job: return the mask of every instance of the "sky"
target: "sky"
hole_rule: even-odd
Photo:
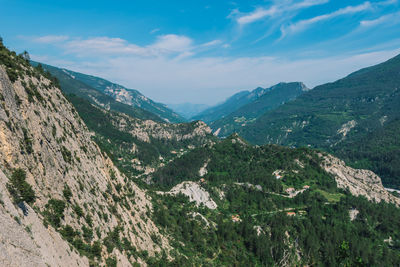
[[[280,82],[302,81],[310,88],[341,78],[356,70],[382,62],[400,53],[400,5],[398,0],[355,1],[323,0],[283,0],[261,1],[184,0],[180,1],[144,0],[117,1],[27,0],[1,0],[0,33],[6,46],[18,52],[27,50],[33,59],[47,64],[101,77],[139,91],[158,102],[178,104],[186,102],[213,105],[242,90],[251,90],[257,87],[268,87]]]

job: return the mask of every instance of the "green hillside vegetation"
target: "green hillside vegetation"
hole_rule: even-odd
[[[251,102],[237,109],[225,117],[210,123],[210,127],[215,131],[220,129],[218,136],[226,136],[238,130],[242,127],[251,122],[268,111],[278,107],[286,102],[293,100],[306,91],[307,89],[304,84],[297,82],[291,83],[280,83],[271,87],[262,95]]]
[[[396,119],[384,125],[384,127],[378,129],[362,138],[354,140],[351,138],[345,141],[341,145],[334,148],[334,152],[341,158],[350,163],[353,167],[372,170],[375,172],[380,174],[386,186],[390,188],[399,188],[400,180],[400,119]]]
[[[398,150],[395,131],[388,126],[388,130],[384,130],[385,125],[389,125],[400,117],[400,55],[381,64],[358,71],[338,81],[319,86],[292,101],[266,113],[240,130],[241,134],[251,142],[257,144],[273,143],[297,147],[308,146],[320,148],[330,152],[336,152],[354,165],[360,166],[360,160],[364,160],[364,154],[369,153],[367,165],[383,177],[384,184],[400,186],[400,177],[396,166],[387,167],[383,154],[372,156],[377,149],[377,138],[370,138],[375,135],[386,140],[384,145],[392,151],[390,160],[397,157],[393,153]],[[360,150],[360,140],[372,144],[365,144]],[[345,127],[349,128],[346,136],[342,135]],[[389,137],[382,138],[382,133],[389,134]]]
[[[283,264],[325,266],[392,266],[400,263],[399,241],[400,211],[394,205],[382,203],[378,204],[370,202],[362,197],[354,197],[345,191],[338,189],[333,178],[319,167],[320,160],[315,151],[303,148],[293,149],[272,145],[254,147],[239,141],[239,137],[233,136],[213,146],[191,151],[153,174],[154,189],[168,189],[186,179],[199,181],[198,168],[209,158],[207,170],[202,186],[210,192],[218,207],[214,211],[202,206],[197,206],[182,195],[175,196],[154,194],[154,219],[163,231],[173,236],[173,241],[175,259],[170,266],[240,266],[244,265],[259,266],[270,266]],[[309,184],[309,189],[293,198],[288,198],[283,189],[290,187],[300,189]],[[166,262],[162,259],[151,259],[152,266],[162,266]],[[283,178],[278,181],[272,173],[276,170],[283,170]],[[351,209],[356,209],[360,212],[352,222],[349,216]],[[262,186],[260,191],[257,187],[239,183],[249,183]],[[237,222],[232,221],[232,216],[239,218]],[[295,216],[289,216],[287,212],[292,212]],[[385,242],[390,236],[393,241]]]
[[[138,139],[129,132],[129,127],[123,130],[116,126],[122,117],[119,113],[105,110],[93,105],[89,101],[74,95],[67,95],[69,99],[90,130],[95,133],[93,138],[103,151],[105,151],[119,169],[125,173],[129,177],[133,177],[143,172],[139,171],[132,167],[132,160],[137,159],[141,161],[143,165],[157,166],[160,161],[160,155],[166,161],[176,156],[170,152],[173,151],[183,149],[187,150],[189,145],[195,146],[199,146],[209,138],[214,138],[211,136],[204,137],[205,140],[199,139],[190,139],[179,141],[175,139],[166,140],[158,139],[150,137],[150,142],[146,142]],[[188,133],[192,132],[195,126],[195,122],[191,123],[185,123],[177,125],[172,125],[181,133]],[[136,145],[137,150],[132,150],[132,145]],[[168,123],[163,126],[168,128]]]

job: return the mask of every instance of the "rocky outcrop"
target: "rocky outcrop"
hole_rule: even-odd
[[[175,195],[182,194],[188,197],[190,202],[195,202],[198,206],[202,204],[208,208],[211,209],[216,209],[217,205],[214,201],[210,196],[210,195],[205,189],[201,187],[199,183],[191,181],[185,181],[173,187],[170,191],[166,192],[159,192],[157,193],[164,194],[168,194]]]
[[[0,64],[0,165],[3,170],[9,173],[16,168],[21,168],[26,171],[27,181],[33,188],[37,197],[34,205],[39,212],[35,220],[42,220],[41,213],[46,210],[46,205],[50,199],[63,200],[66,204],[61,227],[68,225],[78,232],[84,226],[97,233],[93,235],[93,241],[101,240],[117,227],[122,229],[119,234],[120,238],[125,238],[138,250],[146,250],[151,255],[169,247],[167,239],[163,237],[148,216],[152,209],[152,205],[146,193],[122,175],[107,156],[103,155],[99,148],[91,139],[91,134],[73,107],[66,99],[58,88],[36,70],[28,66],[21,67],[25,74],[13,83],[9,79],[4,68]],[[119,262],[142,262],[140,258],[129,257],[124,253],[111,252]],[[63,195],[63,190],[67,187],[71,192],[71,197],[68,202]],[[76,207],[80,207],[83,212],[83,216],[76,215]],[[61,257],[65,254],[54,250],[54,257]],[[160,241],[156,245],[151,236],[157,236]],[[109,254],[103,246],[103,260]],[[81,264],[87,265],[87,261],[78,258]],[[48,230],[47,235],[54,235],[54,231]],[[21,243],[21,249],[30,242]]]
[[[372,200],[378,202],[383,201],[395,203],[396,205],[400,205],[400,199],[394,196],[387,191],[383,186],[380,177],[376,175],[376,174],[369,170],[357,169],[352,168],[348,166],[341,160],[337,158],[330,155],[320,155],[323,159],[322,166],[327,172],[333,175],[339,188],[348,189],[353,195],[357,196],[361,195],[366,197],[367,199]]]
[[[115,124],[120,130],[128,132],[138,139],[144,142],[150,142],[151,138],[162,140],[173,140],[180,141],[189,140],[194,142],[192,143],[207,143],[210,138],[212,130],[208,125],[201,121],[190,123],[172,124],[156,122],[151,120],[142,120],[130,117],[124,114],[118,113],[112,114]]]

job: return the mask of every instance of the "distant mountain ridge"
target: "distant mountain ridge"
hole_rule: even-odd
[[[167,106],[180,115],[187,119],[189,119],[194,116],[198,114],[211,106],[204,104],[183,103],[182,103],[180,104],[167,104]]]
[[[52,66],[46,64],[40,63],[45,71],[50,72],[53,76],[57,78],[64,93],[78,96],[87,100],[91,103],[99,106],[106,109],[113,111],[121,112],[133,117],[145,120],[149,119],[156,121],[163,121],[160,117],[150,112],[138,107],[134,107],[117,101],[113,98],[97,90],[85,83],[77,79],[66,70],[62,69]],[[37,62],[31,61],[31,65],[37,66],[39,63]]]
[[[290,86],[295,85],[295,88],[299,86],[305,90],[308,90],[304,84],[300,83],[281,83],[268,88],[259,87],[251,91],[242,91],[235,94],[220,104],[209,108],[197,115],[190,118],[193,120],[202,120],[207,123],[211,123],[216,121],[221,120],[231,114],[243,107],[254,102],[272,90],[278,89],[282,87],[287,84]],[[254,113],[259,113],[258,108],[256,108]],[[283,96],[283,100],[287,101],[287,99]],[[222,122],[217,125],[223,125]],[[288,98],[291,99],[291,97]]]
[[[302,82],[293,82],[289,83],[280,83],[269,88],[264,89],[262,88],[258,88],[251,92],[246,98],[254,100],[240,107],[225,117],[210,123],[210,125],[215,132],[216,135],[221,136],[227,136],[233,132],[238,130],[242,127],[252,122],[257,118],[269,110],[276,108],[281,105],[296,98],[305,92],[309,90]]]
[[[145,96],[137,90],[133,89],[129,89],[123,86],[95,76],[80,73],[68,70],[65,70],[75,77],[75,79],[79,80],[108,95],[112,97],[117,101],[128,105],[141,108],[157,115],[162,119],[167,122],[175,123],[185,121],[185,119],[173,111],[164,104],[156,102]]]
[[[77,89],[78,88],[85,88],[85,94],[87,94],[89,89],[91,95],[97,95],[92,89],[96,90],[111,98],[116,102],[130,106],[136,110],[140,109],[156,115],[163,121],[174,123],[186,121],[185,119],[170,109],[165,105],[154,101],[141,94],[138,90],[130,89],[102,78],[73,71],[44,64],[42,64],[46,70],[59,79],[63,88]],[[148,118],[155,120],[154,116],[147,114]],[[72,91],[68,93],[80,94],[79,92]],[[102,101],[99,102],[101,106],[106,107]],[[107,99],[107,103],[114,102]],[[127,113],[118,109],[117,111]],[[81,97],[87,98],[81,94]],[[145,117],[137,117],[143,119]],[[103,95],[102,98],[106,98]]]

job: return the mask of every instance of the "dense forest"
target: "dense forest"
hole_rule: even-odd
[[[337,188],[334,179],[319,167],[319,158],[316,152],[308,149],[291,149],[273,145],[269,145],[257,148],[250,146],[235,136],[211,147],[195,150],[175,160],[176,164],[170,164],[155,173],[153,179],[155,188],[168,188],[185,179],[199,180],[198,168],[208,159],[208,173],[204,176],[202,186],[210,192],[219,207],[214,210],[195,205],[182,195],[175,197],[154,195],[154,220],[166,231],[174,235],[177,258],[170,264],[176,266],[226,266],[251,264],[253,266],[268,266],[285,264],[327,266],[392,266],[400,263],[399,241],[400,211],[392,204],[370,202],[363,197],[354,197],[348,192]],[[309,189],[293,197],[288,197],[284,190],[290,187],[300,189],[309,185]],[[283,179],[277,179],[272,173],[276,170],[282,170]],[[349,216],[355,209],[358,213],[354,219]],[[234,217],[240,218],[237,222]]]

